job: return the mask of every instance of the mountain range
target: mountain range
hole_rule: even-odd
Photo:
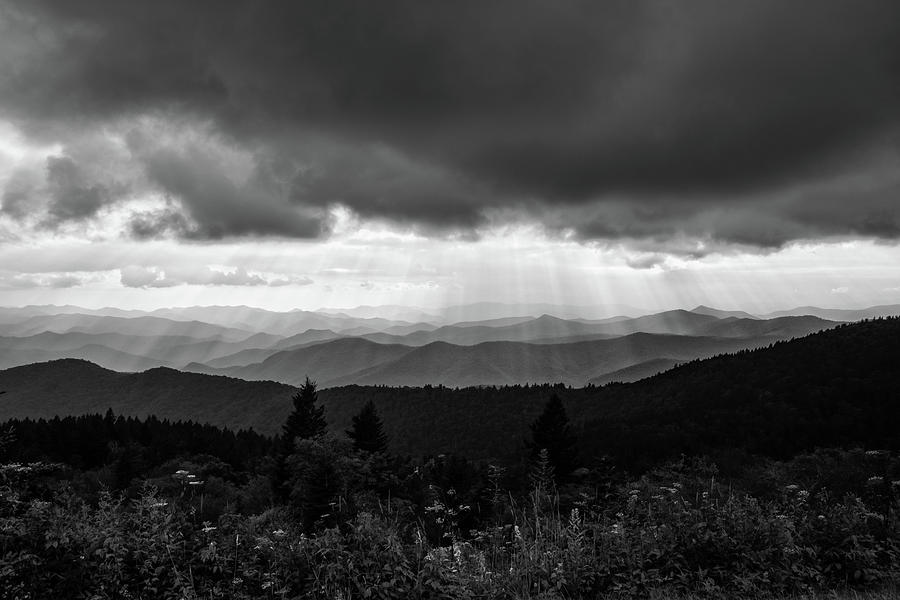
[[[685,361],[762,346],[826,329],[856,318],[900,314],[900,305],[875,307],[853,311],[804,307],[767,315],[721,310],[705,306],[651,313],[627,306],[593,307],[482,303],[429,310],[395,306],[277,312],[246,306],[183,307],[142,311],[111,308],[85,309],[73,306],[33,306],[0,309],[0,369],[66,358],[83,359],[114,371],[135,372],[161,367],[254,380],[269,380],[295,385],[310,377],[324,387],[352,384],[408,386],[426,385],[463,386],[560,382],[574,386],[640,379]]]
[[[375,402],[395,452],[420,455],[459,451],[473,459],[503,459],[518,455],[529,426],[552,394],[562,397],[585,456],[614,455],[624,464],[636,466],[681,454],[730,453],[719,458],[726,464],[744,452],[779,457],[807,449],[864,443],[873,448],[900,449],[900,436],[895,425],[900,416],[896,397],[900,376],[895,357],[900,354],[900,317],[845,325],[765,347],[689,361],[636,382],[574,388],[559,384],[464,387],[459,389],[436,385],[409,387],[347,385],[319,390],[319,398],[333,431],[342,432],[367,401]],[[290,411],[293,386],[267,381],[251,381],[158,368],[139,373],[117,373],[82,360],[66,359],[0,370],[0,419],[106,412],[110,408],[119,414],[205,422],[234,429],[249,428],[270,435],[277,434]],[[646,371],[672,366],[662,359],[646,362]],[[653,334],[635,334],[650,339]]]

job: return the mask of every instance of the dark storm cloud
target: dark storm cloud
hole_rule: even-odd
[[[127,186],[113,182],[99,183],[70,156],[49,156],[43,174],[21,170],[14,172],[7,182],[2,196],[3,202],[0,211],[18,220],[22,220],[34,213],[45,199],[43,217],[40,224],[44,227],[53,228],[70,221],[80,221],[93,217],[105,206],[122,197],[127,191]]]
[[[86,219],[93,216],[114,197],[114,193],[104,185],[90,182],[76,163],[70,157],[50,157],[47,161],[47,180],[50,190],[50,202],[48,206],[48,215],[49,224],[54,225],[65,221]]]
[[[333,204],[340,204],[348,207],[364,218],[387,219],[403,223],[439,223],[443,228],[463,230],[478,226],[482,221],[481,208],[492,201],[483,184],[479,185],[460,173],[433,165],[414,161],[385,146],[363,144],[332,146],[315,144],[294,154],[306,157],[304,162],[311,167],[296,171],[291,179],[290,196],[293,203],[323,207]]]
[[[35,191],[39,184],[38,178],[34,174],[24,170],[19,170],[12,173],[3,191],[0,207],[0,213],[8,215],[15,219],[20,220],[24,218],[29,214],[33,200],[35,196]]]
[[[178,199],[193,225],[179,213],[167,210],[155,215],[144,213],[137,215],[131,229],[144,238],[153,232],[168,228],[188,237],[209,238],[215,239],[232,236],[269,234],[298,237],[318,237],[325,226],[325,217],[320,210],[308,209],[305,214],[282,202],[283,195],[277,188],[277,181],[258,171],[246,182],[237,183],[230,177],[222,158],[200,147],[190,145],[182,149],[162,148],[142,149],[138,143],[134,155],[144,164],[149,180],[171,196]]]
[[[279,160],[263,159],[249,182],[237,183],[199,147],[167,147],[136,155],[151,182],[181,204],[188,227],[172,211],[138,217],[131,228],[142,237],[173,229],[199,237],[269,234],[309,237],[328,231],[323,209],[337,202],[364,216],[443,227],[472,228],[492,212],[517,209],[551,226],[572,227],[583,237],[660,237],[684,234],[773,247],[795,238],[829,235],[898,236],[895,186],[874,180],[858,197],[820,188],[805,195],[794,190],[864,161],[873,147],[894,155],[900,116],[900,4],[894,0],[795,2],[557,1],[452,2],[425,0],[394,2],[303,1],[299,2],[35,0],[3,4],[0,35],[0,110],[37,136],[47,127],[149,114],[175,114],[207,124],[240,146],[268,149]],[[90,211],[99,199],[86,194],[71,202],[73,210]]]

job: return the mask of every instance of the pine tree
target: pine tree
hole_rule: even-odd
[[[0,431],[0,459],[5,459],[7,449],[11,448],[16,439],[15,433],[15,429],[13,425],[9,425],[5,430]],[[1,394],[5,392],[0,392]]]
[[[306,377],[305,381],[298,392],[291,398],[294,408],[283,426],[282,437],[282,451],[288,454],[293,451],[295,438],[312,439],[320,437],[326,433],[327,425],[324,415],[324,406],[317,406],[318,396],[315,382]]]
[[[578,457],[577,440],[571,429],[567,415],[561,400],[557,395],[553,394],[545,407],[544,411],[531,425],[532,440],[526,443],[531,452],[532,460],[538,459],[542,450],[546,450],[553,472],[557,481],[563,480],[574,471],[578,464]]]
[[[279,499],[286,500],[288,495],[285,485],[288,477],[287,468],[287,459],[295,450],[295,439],[315,439],[320,438],[327,432],[327,425],[324,415],[324,406],[317,406],[318,396],[315,382],[306,377],[305,381],[298,392],[291,398],[294,408],[283,426],[279,452],[276,459],[271,479],[273,490]]]
[[[352,418],[352,428],[345,433],[353,440],[355,448],[369,453],[386,452],[388,439],[383,430],[383,425],[373,402],[369,400],[358,415]]]

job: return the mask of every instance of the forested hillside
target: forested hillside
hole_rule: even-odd
[[[744,451],[782,458],[818,446],[870,445],[882,448],[900,449],[900,394],[900,318],[886,318],[846,325],[788,342],[779,342],[768,348],[692,362],[651,378],[631,384],[606,386],[597,396],[598,404],[585,406],[587,440],[595,451],[612,453],[629,462],[647,464],[662,457],[713,452],[717,450]]]
[[[104,413],[111,407],[116,414],[141,417],[152,415],[162,419],[202,422],[235,429],[252,428],[261,433],[275,434],[289,411],[289,397],[295,390],[290,386],[272,382],[249,382],[238,379],[188,373],[166,368],[156,368],[140,373],[121,373],[108,370],[83,360],[64,359],[8,369],[0,372],[0,391],[7,392],[0,397],[0,420],[16,417],[44,417]]]
[[[762,349],[691,362],[636,383],[580,388],[552,385],[453,388],[439,387],[344,386],[319,391],[327,419],[336,432],[348,428],[352,417],[371,399],[381,414],[394,452],[416,456],[456,451],[471,458],[512,460],[520,451],[523,432],[553,392],[563,398],[587,456],[611,455],[634,468],[683,453],[758,453],[779,458],[812,447],[869,443],[892,448],[898,446],[898,431],[892,424],[900,421],[900,404],[897,400],[900,376],[894,357],[900,355],[900,319],[890,318],[847,325]],[[288,399],[294,388],[269,382],[252,382],[158,369],[139,374],[118,374],[83,362],[61,361],[0,371],[0,388],[9,392],[0,399],[0,417],[46,416],[103,412],[110,407],[119,414],[202,421],[236,429],[247,428],[274,434],[290,409]]]

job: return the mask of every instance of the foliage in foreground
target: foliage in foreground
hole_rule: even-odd
[[[419,514],[404,502],[349,503],[359,508],[341,514],[331,526],[307,532],[288,506],[273,508],[251,517],[224,512],[215,522],[203,522],[203,484],[184,471],[174,473],[175,487],[166,494],[148,485],[133,500],[104,494],[97,503],[89,503],[63,488],[44,498],[29,496],[28,485],[45,465],[6,465],[0,499],[0,598],[546,598],[592,598],[603,594],[642,597],[655,593],[709,597],[755,597],[884,584],[900,577],[896,490],[900,483],[873,476],[862,497],[848,494],[837,498],[825,489],[810,491],[792,483],[765,501],[720,485],[706,465],[681,462],[597,495],[575,485],[566,489],[562,502],[550,478],[537,469],[529,495],[514,499],[499,486],[499,473],[493,471],[479,530],[462,531],[463,514],[474,509],[448,490],[429,489],[428,506]]]

